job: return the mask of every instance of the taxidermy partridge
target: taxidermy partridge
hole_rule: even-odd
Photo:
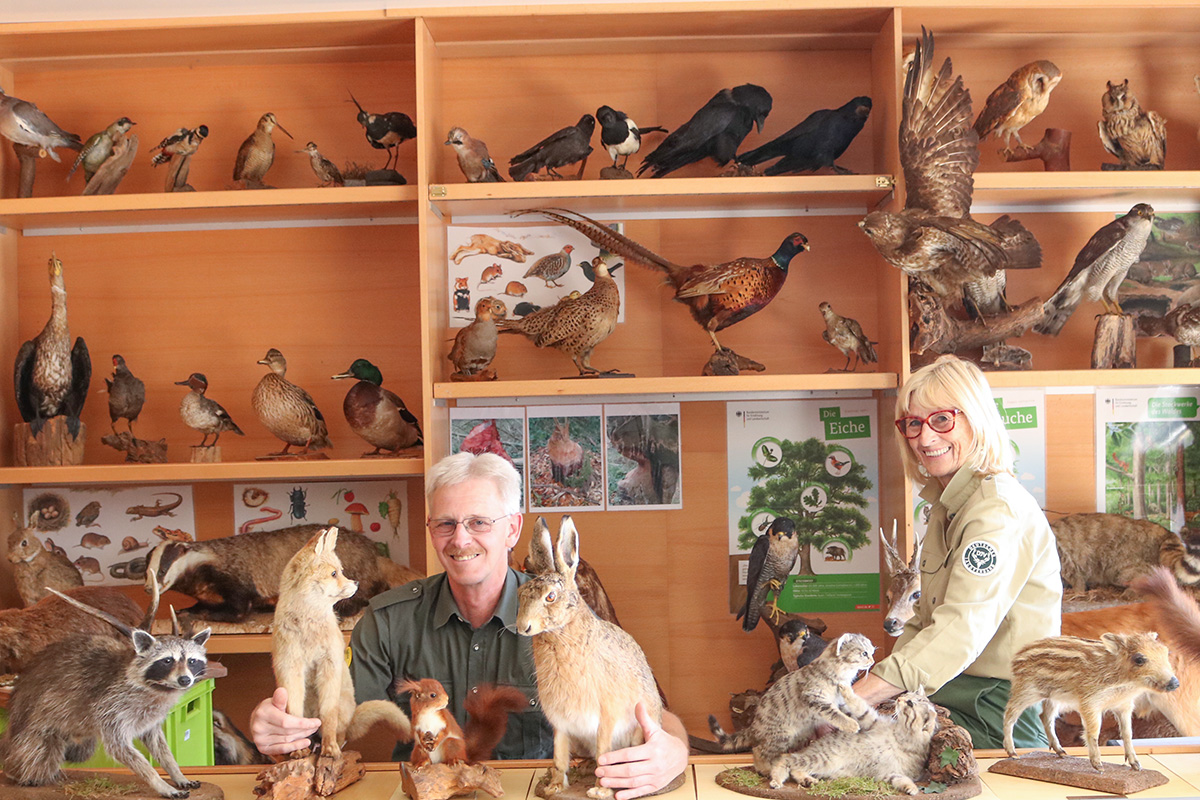
[[[82,165],[84,170],[85,182],[90,182],[94,174],[113,153],[114,146],[136,123],[126,117],[122,117],[111,124],[105,129],[92,135],[84,144],[77,158],[68,173],[67,180],[71,178],[74,172]]]
[[[601,371],[589,365],[593,349],[614,331],[619,313],[620,299],[617,285],[610,275],[606,264],[602,261],[595,267],[596,281],[588,291],[575,298],[564,298],[554,305],[540,309],[516,320],[501,320],[498,325],[501,333],[521,333],[539,347],[554,347],[571,357],[581,375],[598,375]]]
[[[66,416],[67,427],[73,438],[78,438],[81,424],[80,415],[86,398],[91,376],[91,363],[86,344],[82,337],[77,337],[72,347],[70,343],[62,263],[53,253],[49,261],[52,308],[50,318],[37,337],[24,343],[19,350],[14,367],[14,384],[18,408],[24,421],[30,424],[34,437],[39,434],[46,420],[61,415]]]
[[[137,418],[145,402],[145,383],[132,374],[121,355],[115,354],[112,356],[113,370],[113,377],[105,379],[109,397],[108,401],[111,423],[115,434],[115,419],[125,418],[129,425],[129,430],[132,435],[132,424]]]
[[[673,263],[602,224],[579,213],[567,211],[563,213],[541,209],[513,212],[514,216],[537,213],[582,232],[598,246],[614,254],[666,273],[675,290],[675,299],[688,307],[695,321],[707,331],[718,351],[723,349],[716,337],[717,332],[752,315],[769,304],[783,287],[792,258],[800,252],[810,249],[807,238],[796,231],[785,238],[774,254],[766,258],[742,257],[726,263],[686,266]]]
[[[475,306],[475,321],[458,331],[448,357],[456,369],[451,379],[495,379],[495,375],[489,368],[495,357],[498,340],[497,322],[506,318],[507,310],[503,302],[490,296],[478,300]]]
[[[356,359],[346,372],[331,376],[334,380],[354,378],[359,380],[348,392],[343,403],[343,413],[352,430],[376,449],[364,456],[379,455],[383,449],[393,454],[403,449],[423,445],[423,435],[418,421],[398,395],[382,387],[382,376],[380,370],[366,359]]]
[[[300,455],[307,454],[309,450],[331,447],[326,421],[309,393],[286,379],[287,361],[279,350],[271,348],[263,359],[256,362],[268,367],[270,371],[260,380],[252,395],[252,407],[266,428],[275,436],[285,443],[285,447],[278,455],[287,455],[291,446],[303,447]]]
[[[561,284],[557,283],[558,279],[562,278],[569,270],[571,266],[571,254],[574,248],[571,244],[566,244],[559,252],[542,257],[530,267],[523,276],[524,278],[535,277],[544,280],[547,288],[561,288]]]
[[[842,371],[851,371],[850,364],[852,355],[855,361],[854,370],[860,363],[877,363],[877,356],[872,344],[865,335],[859,322],[851,318],[842,317],[836,313],[828,302],[821,302],[819,308],[826,324],[826,330],[822,332],[823,339],[843,353],[847,359]]]
[[[261,185],[266,174],[272,165],[275,154],[275,145],[272,138],[272,131],[277,127],[290,138],[295,138],[278,123],[273,113],[267,112],[260,117],[255,131],[243,142],[238,151],[233,173],[233,179],[245,181],[248,185]]]
[[[15,144],[35,147],[39,148],[39,156],[48,155],[57,162],[62,161],[55,151],[55,147],[64,147],[79,150],[84,146],[78,135],[64,131],[57,125],[33,103],[6,94],[0,88],[0,134]]]
[[[178,382],[174,385],[188,386],[190,390],[181,401],[180,414],[185,424],[204,435],[200,447],[215,446],[221,433],[229,431],[244,436],[243,432],[236,424],[225,409],[217,402],[205,395],[208,385],[206,376],[201,373],[193,373],[184,381]],[[209,444],[206,439],[210,435],[214,435],[213,441]]]

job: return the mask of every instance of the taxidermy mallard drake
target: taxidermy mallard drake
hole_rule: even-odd
[[[273,348],[258,363],[269,367],[270,371],[260,381],[252,394],[252,406],[264,425],[275,436],[285,443],[285,448],[277,455],[287,455],[291,446],[302,447],[301,456],[311,450],[332,447],[324,417],[307,391],[285,379],[287,363],[280,350]]]
[[[348,392],[343,403],[343,412],[352,430],[376,449],[364,456],[379,455],[384,449],[394,454],[401,449],[423,445],[423,436],[419,422],[397,395],[382,387],[382,376],[380,370],[366,359],[356,359],[346,372],[331,377],[335,379],[357,378],[358,382]]]
[[[91,362],[84,339],[78,336],[71,348],[68,327],[65,286],[62,271],[62,263],[53,253],[49,262],[52,307],[50,318],[38,336],[22,345],[17,356],[14,368],[14,384],[18,407],[24,421],[30,424],[34,437],[38,435],[47,419],[61,415],[66,416],[68,429],[73,437],[77,439],[80,429],[80,415],[86,398],[91,376]]]
[[[186,394],[181,402],[180,413],[182,419],[190,428],[204,433],[200,447],[215,446],[222,432],[230,431],[244,436],[243,432],[231,418],[227,411],[217,402],[205,396],[208,385],[206,376],[201,373],[192,373],[187,379],[175,384],[189,387],[191,391]],[[215,433],[213,443],[207,443],[207,436]]]

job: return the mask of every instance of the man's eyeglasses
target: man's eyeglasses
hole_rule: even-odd
[[[905,416],[895,421],[896,427],[906,439],[915,439],[919,437],[923,426],[927,424],[935,433],[948,433],[954,428],[957,415],[963,413],[957,409],[947,409],[934,412],[924,418],[913,416]]]
[[[450,537],[461,523],[471,535],[482,535],[490,532],[495,523],[512,515],[511,513],[492,519],[476,516],[469,517],[462,520],[446,519],[428,519],[426,525],[432,535],[438,537]]]

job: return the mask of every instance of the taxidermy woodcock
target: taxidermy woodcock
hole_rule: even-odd
[[[766,258],[742,257],[726,263],[686,266],[673,263],[604,225],[577,212],[533,209],[515,212],[513,216],[537,213],[580,231],[600,248],[650,268],[665,272],[671,285],[675,288],[675,299],[688,307],[695,321],[707,331],[718,351],[729,350],[720,345],[716,333],[754,314],[772,301],[784,285],[790,264],[795,255],[810,248],[807,238],[799,232],[790,233],[781,243],[775,253]]]
[[[54,148],[63,147],[79,150],[84,146],[78,135],[64,131],[33,103],[6,94],[0,88],[0,134],[17,145],[31,146],[38,148],[40,158],[48,155],[57,162],[61,161]]]
[[[564,298],[554,305],[543,308],[515,320],[500,319],[496,324],[500,333],[518,333],[524,335],[538,347],[554,347],[570,357],[581,375],[599,376],[603,372],[589,364],[592,351],[615,330],[620,308],[620,297],[616,282],[611,276],[605,263],[601,261],[595,268],[596,280],[592,287],[581,296]],[[606,374],[616,374],[618,370],[608,370]]]
[[[232,179],[245,181],[249,185],[261,185],[274,160],[275,150],[272,133],[277,127],[290,138],[295,138],[279,124],[274,114],[269,111],[260,117],[255,131],[243,142],[238,151]]]
[[[80,415],[86,398],[91,376],[91,363],[86,344],[82,337],[77,337],[72,347],[70,342],[62,261],[52,254],[49,263],[52,308],[50,318],[37,337],[24,343],[19,350],[14,367],[14,384],[18,408],[25,422],[29,423],[34,437],[39,434],[46,420],[59,415],[65,416],[68,430],[77,439],[81,427]]]
[[[229,431],[244,436],[243,432],[232,419],[228,413],[220,404],[205,395],[208,385],[206,376],[201,373],[193,373],[184,381],[176,382],[176,385],[187,386],[190,390],[181,401],[180,414],[185,424],[195,430],[202,432],[203,436],[200,447],[215,446],[221,433]],[[213,441],[208,444],[207,439],[209,435],[214,435]]]
[[[112,156],[115,144],[120,141],[135,123],[127,117],[122,117],[111,124],[103,130],[92,135],[84,144],[77,158],[68,173],[67,180],[71,178],[74,172],[82,165],[85,177],[85,182],[90,182],[94,174],[107,159]]]
[[[402,449],[423,445],[423,435],[417,418],[409,411],[401,398],[394,393],[382,387],[382,375],[379,369],[366,359],[356,359],[346,372],[331,376],[334,380],[356,378],[358,382],[348,391],[343,403],[343,413],[352,430],[376,449],[363,456],[379,456],[384,449],[393,455]]]
[[[276,455],[288,455],[290,446],[303,447],[299,455],[307,454],[310,449],[319,449],[331,447],[326,421],[311,396],[307,391],[286,379],[287,361],[278,349],[272,348],[257,363],[268,367],[270,371],[260,380],[252,395],[252,407],[266,428],[275,436],[285,443],[284,449]]]
[[[122,356],[115,353],[112,357],[113,377],[104,379],[109,395],[108,400],[111,424],[114,432],[116,419],[125,418],[129,425],[129,430],[132,435],[132,424],[140,414],[145,401],[145,383],[132,374]]]
[[[938,71],[934,70],[933,34],[924,30],[906,74],[899,135],[900,157],[906,184],[906,207],[898,213],[879,211],[870,213],[858,224],[886,261],[906,273],[912,280],[921,282],[946,305],[965,296],[981,312],[1008,310],[1003,294],[1003,280],[994,279],[1002,270],[1040,268],[1042,251],[1034,236],[1022,224],[1005,215],[986,225],[970,218],[974,172],[979,162],[978,137],[973,126],[970,95],[947,57]]]

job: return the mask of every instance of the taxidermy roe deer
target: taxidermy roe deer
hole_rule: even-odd
[[[881,526],[880,532],[890,578],[886,594],[887,606],[883,627],[888,636],[900,637],[906,622],[915,615],[915,604],[921,594],[921,584],[919,566],[922,547],[922,539],[916,539],[910,560],[906,563],[899,553],[895,521],[890,539],[885,536]]]

